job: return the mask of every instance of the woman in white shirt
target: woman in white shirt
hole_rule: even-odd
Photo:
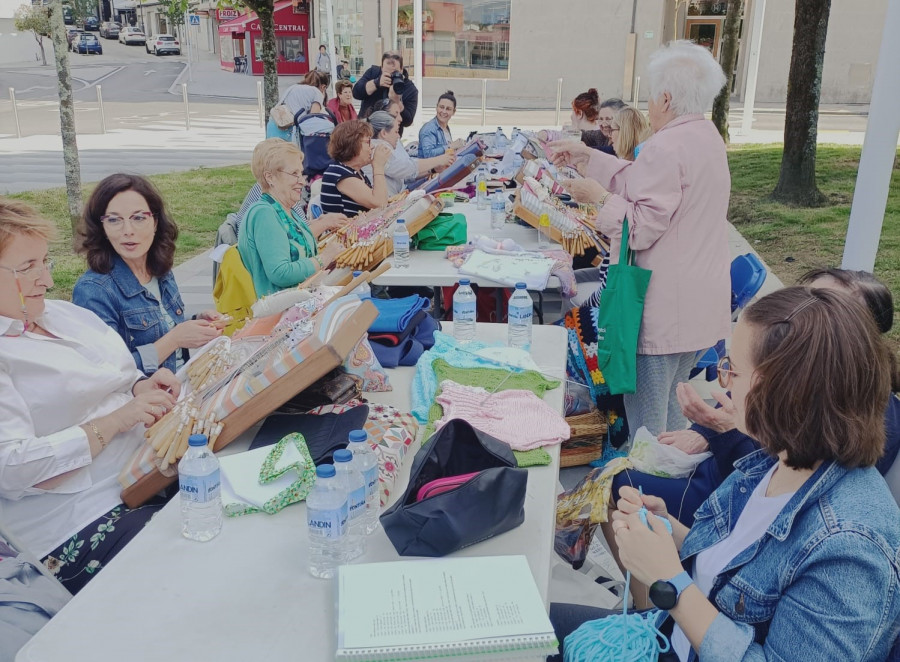
[[[54,233],[54,225],[21,202],[0,198],[0,422],[0,520],[75,593],[137,532],[161,504],[156,503],[131,511],[121,504],[118,475],[143,441],[143,432],[173,406],[180,386],[172,373],[163,367],[148,379],[138,370],[122,338],[93,313],[65,301],[44,301],[45,293],[53,284],[47,243]]]
[[[386,111],[375,111],[365,120],[372,126],[374,133],[372,144],[373,148],[380,144],[385,144],[392,149],[391,155],[385,167],[385,174],[389,198],[406,189],[404,185],[406,180],[418,178],[434,169],[442,169],[453,163],[455,157],[452,152],[445,153],[429,158],[413,158],[407,153],[400,140],[399,126],[400,121]],[[363,172],[372,179],[371,165],[363,166]]]

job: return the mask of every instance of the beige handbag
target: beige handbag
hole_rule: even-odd
[[[292,127],[294,123],[294,115],[286,105],[282,103],[272,108],[270,112],[270,117],[275,123],[278,128],[284,130]]]

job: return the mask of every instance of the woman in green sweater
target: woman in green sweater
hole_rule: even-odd
[[[343,226],[348,220],[343,214],[326,214],[313,221],[308,221],[305,216],[292,210],[293,205],[301,199],[306,182],[303,172],[303,153],[295,145],[273,137],[259,143],[254,150],[250,167],[263,192],[262,198],[251,206],[240,229],[238,241],[238,250],[245,266],[251,275],[258,298],[284,289],[297,286],[318,271],[330,265],[342,248],[332,244],[320,254],[317,247],[318,237],[323,233]]]

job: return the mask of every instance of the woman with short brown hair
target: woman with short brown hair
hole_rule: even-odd
[[[385,176],[385,167],[392,150],[384,144],[372,149],[373,128],[363,120],[352,120],[338,124],[332,133],[327,151],[335,162],[328,167],[323,175],[321,193],[322,208],[325,212],[342,213],[351,218],[366,210],[386,205],[388,200],[387,186]],[[373,172],[372,182],[362,171],[362,167],[371,163]]]
[[[900,630],[900,568],[896,559],[900,541],[900,510],[874,466],[885,444],[884,412],[891,386],[889,351],[867,309],[855,298],[834,290],[791,286],[768,295],[746,310],[734,331],[726,372],[739,428],[759,441],[762,449],[736,462],[734,471],[700,508],[690,529],[669,514],[663,500],[623,486],[612,524],[622,565],[640,584],[637,589],[675,620],[670,642],[679,662],[741,660],[793,660],[800,651],[813,651],[820,660],[884,661]],[[574,624],[564,608],[550,609],[559,637]]]

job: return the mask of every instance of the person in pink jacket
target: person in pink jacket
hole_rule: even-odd
[[[327,107],[332,113],[338,123],[355,119],[357,119],[357,112],[353,103],[352,90],[353,84],[346,80],[338,80],[335,84],[336,97],[328,100]]]
[[[600,204],[596,227],[611,239],[611,259],[618,259],[623,219],[629,221],[629,246],[634,250],[636,265],[652,270],[638,344],[636,394],[623,396],[631,436],[642,425],[655,435],[687,426],[675,394],[676,385],[687,380],[699,352],[730,336],[730,254],[726,219],[730,193],[730,175],[724,144],[713,123],[703,116],[726,81],[720,66],[704,48],[687,41],[675,41],[652,53],[647,69],[649,88],[649,120],[654,134],[643,147],[639,158],[630,162],[591,149],[579,143],[561,141],[549,144],[557,162],[585,163],[585,179],[566,182],[576,199]]]

